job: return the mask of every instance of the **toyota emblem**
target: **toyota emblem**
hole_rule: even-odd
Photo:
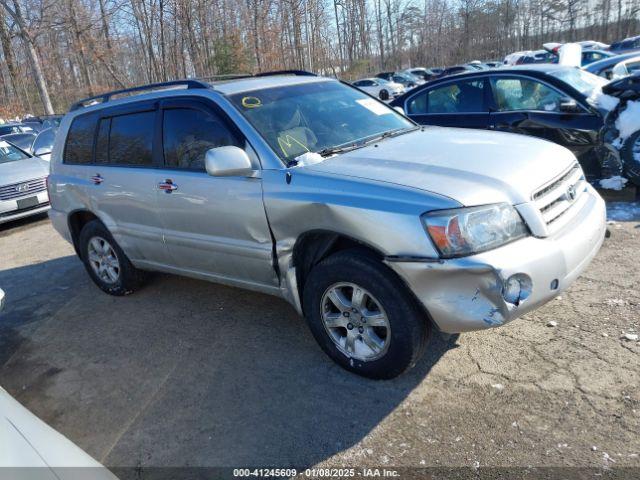
[[[574,185],[572,185],[567,189],[566,196],[567,198],[572,201],[575,200],[577,193]]]
[[[29,190],[29,184],[25,183],[24,184],[20,184],[15,187],[15,190],[20,193],[21,193],[25,192]]]

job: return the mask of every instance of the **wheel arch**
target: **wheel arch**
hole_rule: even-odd
[[[387,257],[382,251],[369,243],[346,234],[329,230],[317,229],[304,232],[297,237],[292,252],[292,265],[295,269],[297,293],[300,303],[301,310],[303,310],[303,294],[305,282],[312,268],[321,261],[331,255],[340,251],[356,248],[369,254],[384,264]],[[398,278],[423,313],[426,321],[430,323],[432,327],[438,328],[427,308],[417,297],[404,278],[397,274],[393,269],[389,268],[392,274]]]
[[[75,252],[80,256],[80,251],[78,243],[80,233],[86,224],[94,220],[101,221],[98,216],[89,210],[85,209],[78,209],[69,213],[68,218],[68,226]]]

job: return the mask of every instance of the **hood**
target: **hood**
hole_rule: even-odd
[[[423,130],[384,140],[377,144],[326,159],[322,162],[302,168],[325,173],[362,178],[416,188],[446,196],[468,206],[509,201],[513,205],[530,201],[533,192],[568,168],[576,159],[570,151],[556,144],[522,135],[454,128],[428,127]]]
[[[22,160],[4,163],[0,163],[0,185],[7,185],[44,177],[49,176],[49,163],[37,157],[33,157]]]

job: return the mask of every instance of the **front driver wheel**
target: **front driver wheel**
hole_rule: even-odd
[[[336,362],[347,370],[369,378],[384,379],[396,377],[413,366],[423,354],[430,334],[430,324],[427,317],[406,287],[392,270],[366,251],[355,249],[336,253],[323,260],[312,269],[304,286],[304,311],[311,330],[322,349]]]

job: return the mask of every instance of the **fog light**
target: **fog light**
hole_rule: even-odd
[[[525,300],[530,296],[532,289],[532,283],[530,277],[524,274],[514,274],[505,281],[503,289],[503,298],[509,303],[516,305]]]

